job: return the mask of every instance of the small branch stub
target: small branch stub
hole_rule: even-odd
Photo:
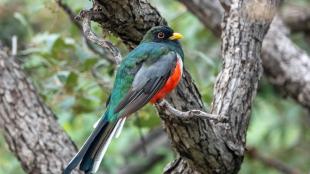
[[[172,114],[166,114],[169,115],[176,116],[176,117],[185,119],[189,119],[193,117],[198,117],[202,119],[206,119],[213,120],[220,122],[224,122],[228,120],[229,119],[225,116],[216,115],[204,112],[200,110],[196,110],[182,111],[178,110],[175,108],[165,100],[163,100],[157,103],[157,105],[163,110]]]

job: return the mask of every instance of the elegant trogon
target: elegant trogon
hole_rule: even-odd
[[[177,86],[182,77],[183,65],[183,59],[184,55],[179,41],[183,36],[178,33],[174,33],[172,29],[166,26],[157,26],[150,29],[145,35],[141,43],[124,58],[117,71],[116,77],[111,95],[107,105],[107,110],[97,123],[95,128],[82,147],[64,170],[64,174],[69,174],[78,164],[80,169],[86,173],[94,173],[97,171],[109,144],[113,138],[118,136],[122,128],[127,117],[141,108],[148,103],[155,103],[163,98]]]

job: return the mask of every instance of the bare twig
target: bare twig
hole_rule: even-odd
[[[153,154],[148,156],[147,159],[145,159],[139,163],[134,165],[129,165],[124,167],[117,172],[119,174],[143,174],[147,172],[148,171],[159,162],[166,158],[164,154],[155,154],[155,153]]]
[[[56,2],[58,5],[58,6],[62,8],[65,13],[67,14],[70,19],[76,26],[82,34],[84,36],[87,47],[94,53],[98,55],[102,58],[105,58],[108,62],[113,63],[115,62],[111,60],[115,59],[110,55],[105,53],[104,50],[100,50],[93,45],[92,43],[84,34],[81,22],[80,23],[77,19],[76,21],[76,16],[77,16],[68,5],[62,2],[62,0],[56,0]]]
[[[135,164],[130,164],[130,160],[128,165],[122,167],[117,173],[121,174],[124,173],[129,174],[133,173],[134,174],[145,173],[148,171],[159,162],[165,159],[166,155],[161,153],[158,153],[159,147],[165,147],[169,146],[168,138],[164,131],[161,127],[158,127],[147,134],[144,141],[138,141],[128,148],[124,153],[126,160],[131,159],[134,155],[134,159],[137,159],[138,154],[139,155],[144,155],[143,158],[144,160],[138,164],[135,161]],[[147,148],[148,153],[144,153],[144,148]]]
[[[56,0],[56,2],[60,8],[62,8],[65,13],[67,14],[70,19],[76,26],[79,30],[85,39],[85,42],[88,48],[94,53],[98,55],[106,60],[110,63],[115,64],[114,58],[112,54],[108,54],[105,52],[106,48],[104,46],[102,50],[99,49],[93,45],[93,40],[90,40],[84,32],[83,29],[82,24],[80,21],[76,20],[76,16],[77,16],[70,7],[61,0]],[[98,69],[102,67],[103,64],[98,63],[100,64],[96,65],[93,67],[91,72],[96,81],[100,87],[106,91],[110,91],[112,87],[110,81],[104,78],[98,73]],[[95,42],[94,43],[100,46],[101,49],[102,47],[100,45]],[[90,27],[91,26],[86,26],[88,27],[91,32]]]
[[[122,57],[117,47],[115,46],[110,42],[96,36],[96,35],[91,29],[90,25],[92,14],[92,12],[84,10],[82,11],[81,11],[79,16],[76,17],[76,19],[82,21],[82,26],[84,34],[85,37],[94,43],[98,45],[104,49],[108,50],[113,56],[114,57],[107,56],[107,59],[112,62],[118,64],[120,64]]]
[[[188,119],[194,117],[199,117],[205,119],[209,119],[218,121],[222,122],[227,120],[228,118],[224,116],[221,116],[208,113],[204,112],[200,110],[195,110],[185,111],[180,111],[175,108],[165,100],[163,100],[156,104],[160,107],[160,108],[171,113],[171,114],[168,115],[178,116],[176,117]]]
[[[139,154],[143,155],[143,148],[146,147],[148,154],[147,152],[147,156],[148,156],[159,147],[168,146],[169,146],[168,137],[165,133],[163,129],[160,127],[158,128],[156,128],[148,133],[149,134],[145,135],[144,142],[142,141],[137,141],[137,142],[132,144],[124,153],[125,158],[129,158],[131,156]]]
[[[284,174],[300,174],[301,172],[297,169],[293,168],[289,166],[283,162],[277,159],[272,158],[268,157],[267,157],[262,154],[256,149],[252,147],[250,149],[248,146],[247,151],[248,149],[247,154],[250,158],[256,159],[260,161],[267,166],[271,167],[283,173]]]
[[[147,143],[142,131],[141,119],[138,112],[135,113],[136,123],[137,123],[136,125],[138,129],[138,132],[140,137],[140,141],[142,145],[141,147],[142,151],[145,156],[147,155],[146,143]]]
[[[56,0],[56,4],[57,3],[59,7],[61,7],[64,11],[69,17],[72,22],[82,31],[82,26],[79,21],[75,20],[76,15],[68,5],[62,2],[62,0]]]
[[[112,88],[111,83],[111,81],[110,80],[103,77],[102,76],[98,71],[100,70],[97,70],[104,66],[104,64],[103,64],[99,62],[99,63],[94,66],[91,71],[92,75],[95,79],[99,86],[106,91],[110,92]]]

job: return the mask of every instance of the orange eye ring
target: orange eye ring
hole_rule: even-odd
[[[157,36],[159,39],[163,39],[165,36],[166,35],[162,32],[159,32]]]

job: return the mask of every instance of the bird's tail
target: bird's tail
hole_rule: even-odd
[[[113,137],[117,137],[119,134],[124,124],[126,118],[124,117],[119,119],[115,121],[110,122],[105,119],[105,117],[104,117],[100,119],[91,135],[89,137],[84,144],[80,150],[70,162],[63,172],[63,174],[70,174],[73,169],[80,163],[80,170],[84,171],[87,174],[94,173],[98,170],[99,166],[108,147]]]

